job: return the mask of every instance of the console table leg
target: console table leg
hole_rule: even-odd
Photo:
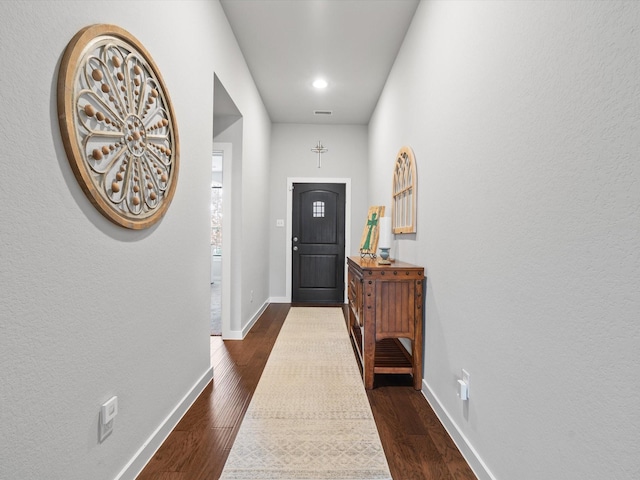
[[[365,389],[373,389],[374,384],[374,380],[375,356],[375,348],[376,350],[375,340],[368,342],[365,336],[365,344],[366,342],[365,350],[363,371],[364,375],[364,381]]]

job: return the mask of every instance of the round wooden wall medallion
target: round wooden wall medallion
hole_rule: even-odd
[[[141,229],[150,227],[164,215],[172,199],[177,182],[179,165],[179,144],[174,112],[166,87],[158,69],[148,52],[132,35],[117,26],[100,24],[84,28],[73,37],[64,53],[58,78],[58,113],[63,142],[71,167],[84,192],[98,210],[113,222],[126,228]]]

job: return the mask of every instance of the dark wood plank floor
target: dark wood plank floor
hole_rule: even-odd
[[[205,389],[136,480],[218,480],[242,420],[277,336],[290,308],[290,304],[271,304],[243,341],[223,341],[218,337],[211,337],[211,358],[215,379]],[[411,378],[400,376],[378,376],[375,388],[367,393],[392,475],[395,480],[472,480],[476,478],[420,392],[411,388]]]

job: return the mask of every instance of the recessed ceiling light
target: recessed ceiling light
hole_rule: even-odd
[[[328,84],[326,80],[322,79],[317,79],[313,82],[313,86],[318,89],[322,89],[326,88]]]

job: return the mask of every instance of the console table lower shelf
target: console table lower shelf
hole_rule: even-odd
[[[386,338],[376,342],[374,365],[373,370],[374,374],[414,374],[411,354],[410,354],[398,338]],[[363,372],[363,360],[362,353],[359,348],[362,343],[362,336],[359,328],[355,328],[351,331],[352,337],[352,341],[361,373]]]

